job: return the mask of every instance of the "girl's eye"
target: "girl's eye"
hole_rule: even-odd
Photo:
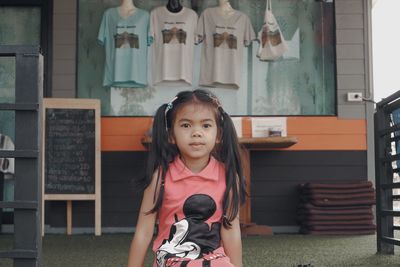
[[[189,128],[190,126],[190,124],[188,123],[185,123],[181,124],[181,127],[185,128]]]
[[[204,124],[203,127],[206,128],[210,128],[213,126],[210,124]]]

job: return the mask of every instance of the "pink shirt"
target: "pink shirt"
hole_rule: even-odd
[[[205,221],[211,229],[211,223],[220,222],[223,214],[222,201],[226,186],[225,179],[225,172],[224,165],[212,157],[206,167],[200,173],[194,173],[186,167],[178,156],[170,165],[165,178],[165,188],[163,202],[158,214],[159,218],[159,227],[158,234],[153,244],[153,250],[156,251],[160,246],[164,239],[168,239],[172,225],[176,222],[175,215],[178,221],[184,219],[185,215],[183,211],[183,205],[188,198],[198,194],[203,195],[207,195],[213,199],[216,205],[216,211]]]

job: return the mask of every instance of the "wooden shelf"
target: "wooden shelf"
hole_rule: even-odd
[[[291,146],[297,143],[298,141],[296,137],[261,137],[259,138],[239,138],[239,143],[248,149],[265,149],[282,148],[286,148]],[[141,139],[142,144],[148,149],[152,141],[150,136],[146,136]]]
[[[248,149],[265,149],[282,148],[286,148],[291,146],[297,143],[298,141],[296,137],[261,137],[257,138],[239,138],[239,143],[246,147]]]

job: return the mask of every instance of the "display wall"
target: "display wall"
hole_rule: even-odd
[[[334,1],[296,0],[272,0],[272,9],[290,49],[277,61],[260,61],[256,56],[259,45],[257,41],[244,50],[240,88],[207,88],[219,96],[225,109],[232,115],[250,116],[281,115],[336,115],[336,104],[334,28]],[[202,44],[196,45],[194,51],[193,82],[191,86],[162,86],[150,84],[143,88],[106,87],[102,85],[105,59],[105,48],[96,42],[103,14],[108,8],[119,6],[120,0],[78,0],[78,40],[77,95],[81,98],[101,98],[102,116],[152,116],[159,105],[170,101],[178,91],[199,88],[199,79],[201,48]],[[265,8],[265,0],[240,0],[230,2],[234,8],[248,15],[256,33],[262,28]],[[199,16],[208,7],[216,6],[217,1],[182,1],[182,5],[194,9]],[[134,1],[136,6],[150,12],[154,7],[166,5],[166,1]],[[151,49],[149,49],[147,62],[148,74],[148,81],[151,81],[152,70],[151,61]]]

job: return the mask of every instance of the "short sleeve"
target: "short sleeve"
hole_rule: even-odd
[[[256,38],[256,36],[250,20],[246,14],[246,19],[244,33],[244,44],[245,46],[249,46],[253,40],[254,41]]]
[[[98,34],[98,38],[97,36],[98,42],[102,45],[104,45],[107,38],[108,23],[107,20],[107,12],[108,11],[104,12],[100,26],[100,27]]]
[[[205,28],[206,30],[205,23],[206,23],[205,16],[205,10],[201,15],[199,19],[197,24],[197,28],[195,34],[195,43],[198,44],[202,42],[204,40],[205,36]]]

